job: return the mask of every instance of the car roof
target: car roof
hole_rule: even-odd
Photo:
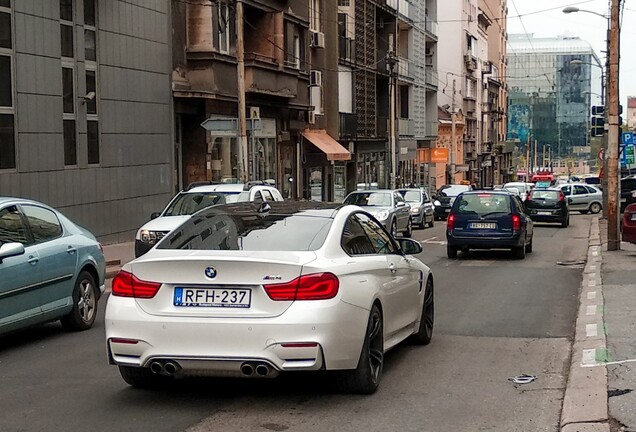
[[[197,216],[204,216],[214,214],[222,214],[239,216],[249,214],[266,213],[272,215],[291,215],[301,213],[305,216],[321,217],[328,218],[334,218],[339,209],[346,207],[342,203],[322,202],[303,200],[289,200],[287,201],[278,201],[258,203],[252,202],[244,202],[213,206],[205,208],[194,214]],[[269,208],[266,210],[261,210],[265,205]]]
[[[188,193],[195,193],[218,192],[234,192],[239,193],[243,191],[244,184],[215,184],[211,185],[196,186],[183,192]]]
[[[467,191],[462,193],[461,195],[477,195],[488,194],[492,195],[511,196],[516,196],[516,194],[514,194],[508,191],[504,190],[470,190],[472,191]]]
[[[12,197],[0,196],[0,205],[1,205],[12,202],[21,203],[25,203],[41,205],[49,207],[48,205],[41,202],[29,199],[22,198],[16,197]]]
[[[397,189],[394,190],[390,189],[376,189],[372,190],[365,190],[353,191],[349,194],[355,194],[366,193],[364,194],[373,193],[391,193],[395,191],[397,191]]]

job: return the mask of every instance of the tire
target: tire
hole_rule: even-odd
[[[412,221],[410,217],[409,217],[406,230],[402,233],[403,235],[403,237],[411,237],[412,235]]]
[[[426,283],[424,299],[418,332],[412,336],[413,342],[419,345],[428,345],[432,339],[434,323],[434,296],[433,281],[429,278]]]
[[[592,214],[599,214],[602,209],[602,205],[596,202],[595,202],[590,205],[589,210]]]
[[[525,253],[532,253],[533,251],[533,244],[532,239],[525,247]]]
[[[447,257],[450,259],[456,259],[457,257],[458,252],[458,248],[453,246],[447,245]]]
[[[569,218],[564,219],[561,223],[561,227],[563,228],[567,228],[569,225]]]
[[[394,239],[397,238],[397,233],[398,235],[397,229],[397,225],[395,220],[393,220],[391,224],[391,228],[390,232],[392,236]]]
[[[580,213],[582,214],[586,214],[590,211],[586,210],[580,210]]]
[[[160,384],[160,382],[165,380],[165,377],[158,376],[151,372],[149,368],[126,366],[118,366],[120,374],[123,380],[132,387],[141,388],[150,388],[155,387]]]
[[[382,315],[377,305],[374,304],[371,309],[361,353],[356,370],[345,371],[341,383],[342,389],[350,393],[369,394],[374,393],[377,389],[379,385],[382,373],[384,360],[384,348]]]
[[[435,218],[432,218],[430,222],[428,223],[428,227],[433,228],[434,226],[434,222]]]
[[[73,305],[71,312],[60,320],[65,329],[75,331],[81,331],[91,328],[95,320],[97,313],[98,293],[95,281],[92,275],[86,271],[81,271],[78,276],[72,295]]]
[[[516,259],[525,259],[526,251],[526,247],[524,246],[520,246],[522,247],[517,247],[513,249],[514,255]]]

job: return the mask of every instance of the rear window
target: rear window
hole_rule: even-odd
[[[535,190],[531,192],[531,197],[532,199],[543,200],[552,200],[556,201],[559,200],[560,196],[561,193],[559,191],[545,190]]]
[[[438,194],[442,196],[453,197],[457,196],[462,193],[470,190],[470,186],[464,185],[445,185],[438,190]]]
[[[291,215],[282,215],[272,214],[260,215],[253,212],[231,215],[220,212],[213,211],[200,215],[196,215],[164,238],[157,248],[162,249],[224,250],[265,251],[311,251],[319,249],[323,244],[331,226],[332,222],[331,218],[303,215],[299,213]]]
[[[228,202],[225,193],[219,192],[203,192],[199,193],[191,192],[181,193],[169,206],[166,210],[164,216],[172,216],[191,215],[204,208],[214,205],[225,204]]]
[[[345,199],[344,204],[348,205],[367,206],[386,206],[384,207],[392,206],[392,194],[388,192],[364,192],[360,193],[355,193],[351,194]]]
[[[596,177],[592,177],[588,178],[585,178],[584,181],[587,184],[593,185],[597,185],[601,184],[601,182],[600,178]]]
[[[462,214],[468,214],[482,216],[499,213],[503,213],[507,214],[511,213],[510,201],[510,197],[499,194],[466,194],[468,195],[463,195],[455,201],[455,208],[457,213]]]

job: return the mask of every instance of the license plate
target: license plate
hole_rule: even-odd
[[[446,213],[450,213],[450,207],[449,209],[445,209],[445,211]]]
[[[552,215],[552,212],[548,211],[538,211],[537,214],[540,215]]]
[[[468,226],[472,229],[494,229],[496,228],[496,224],[494,223],[472,223]]]
[[[626,202],[627,199],[625,198],[621,198],[620,201],[622,203]]]
[[[180,307],[210,307],[233,308],[249,308],[251,303],[251,290],[247,289],[200,288],[176,287],[174,292],[173,305]]]
[[[631,221],[636,221],[636,213],[632,213],[631,216]]]

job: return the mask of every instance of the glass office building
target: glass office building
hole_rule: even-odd
[[[590,44],[576,37],[536,38],[524,35],[509,35],[508,62],[508,140],[519,140],[523,149],[525,144],[537,140],[539,148],[550,144],[555,156],[584,155],[590,152],[589,120],[592,105],[600,105],[601,81],[601,64]]]

